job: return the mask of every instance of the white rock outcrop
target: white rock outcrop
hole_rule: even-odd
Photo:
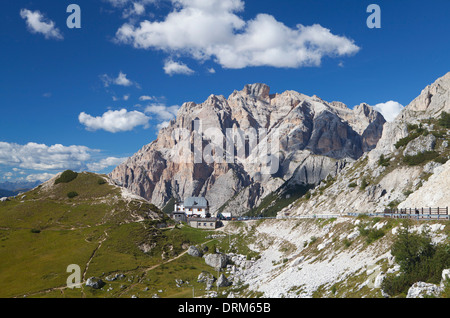
[[[406,299],[407,298],[423,298],[428,296],[437,297],[439,296],[441,292],[441,288],[437,285],[423,282],[416,282],[418,283],[414,283],[408,291]]]

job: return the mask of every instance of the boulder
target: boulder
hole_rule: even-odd
[[[228,259],[226,255],[222,254],[208,254],[204,256],[206,264],[217,269],[225,268],[227,264]]]
[[[202,283],[206,283],[206,290],[210,290],[213,286],[213,285],[216,280],[216,279],[211,273],[203,271],[198,277],[197,282]]]
[[[386,276],[385,275],[382,271],[381,273],[379,273],[375,279],[374,284],[374,288],[381,288],[383,282]]]
[[[217,286],[220,287],[227,287],[231,285],[231,284],[228,280],[224,274],[221,274],[218,280],[217,281]]]
[[[443,287],[446,282],[449,281],[450,281],[450,269],[444,269],[442,272],[441,288],[442,287]]]
[[[409,290],[406,298],[424,298],[424,296],[433,296],[437,297],[439,296],[441,292],[441,288],[437,285],[423,282],[416,282],[418,283],[413,284]]]
[[[88,278],[85,285],[94,289],[98,289],[102,288],[105,284],[101,279],[94,277],[90,277],[92,278]]]
[[[216,280],[214,276],[210,273],[205,271],[202,271],[199,275],[197,281],[197,282],[202,283],[204,283],[208,281],[208,280],[212,280],[214,282]]]
[[[114,275],[110,275],[106,277],[105,276],[105,280],[110,281],[116,281],[114,280],[125,278],[125,275],[120,273],[120,274],[118,273]]]
[[[202,257],[203,255],[201,251],[195,246],[190,246],[187,252],[190,256],[197,257]]]

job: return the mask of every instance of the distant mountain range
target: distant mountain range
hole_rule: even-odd
[[[42,183],[40,181],[30,182],[23,182],[17,181],[19,182],[6,182],[0,183],[0,197],[5,197],[14,196],[18,194],[18,193],[25,192],[36,187],[37,186]]]

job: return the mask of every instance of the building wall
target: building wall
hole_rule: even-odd
[[[212,221],[210,220],[206,221],[202,220],[201,221],[197,220],[190,220],[189,223],[190,226],[196,228],[201,229],[205,229],[212,230],[216,229],[216,221]]]

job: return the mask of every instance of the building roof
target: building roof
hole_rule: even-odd
[[[184,207],[187,208],[206,208],[208,207],[208,203],[206,199],[203,197],[189,197],[184,200]]]

